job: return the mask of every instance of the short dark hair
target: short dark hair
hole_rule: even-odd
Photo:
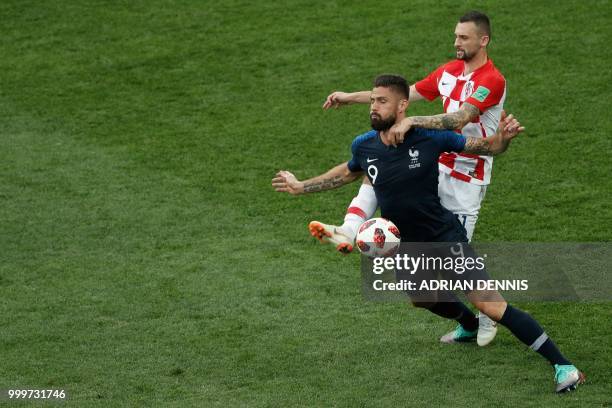
[[[472,10],[474,11],[469,11],[462,16],[459,20],[460,23],[473,22],[480,31],[485,33],[490,39],[491,35],[491,30],[490,21],[487,15],[479,11]]]
[[[409,85],[405,78],[399,75],[391,74],[383,74],[376,77],[374,81],[374,87],[380,87],[391,88],[395,91],[403,96],[407,99],[409,99],[409,94],[410,92]]]

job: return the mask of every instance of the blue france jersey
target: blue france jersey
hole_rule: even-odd
[[[373,130],[355,138],[352,144],[352,158],[347,165],[352,172],[365,171],[374,188],[382,216],[394,222],[400,231],[403,242],[434,242],[457,225],[456,216],[441,205],[438,193],[438,160],[440,153],[447,151],[463,151],[466,141],[465,137],[452,131],[412,128],[407,134],[405,140],[397,148],[383,144],[377,131]]]

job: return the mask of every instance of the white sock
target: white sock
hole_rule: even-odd
[[[377,200],[372,186],[368,184],[362,184],[360,188],[357,196],[353,198],[345,216],[343,225],[338,228],[350,238],[354,239],[357,234],[357,230],[362,223],[373,216],[377,207]]]

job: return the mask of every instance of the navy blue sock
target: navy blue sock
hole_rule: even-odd
[[[561,353],[553,341],[548,336],[534,318],[525,312],[508,305],[499,323],[508,328],[518,339],[548,360],[552,364],[571,364]]]
[[[473,331],[478,329],[478,320],[469,308],[468,308],[461,302],[457,298],[457,302],[439,302],[428,308],[432,313],[445,318],[455,320],[463,326],[467,331]]]

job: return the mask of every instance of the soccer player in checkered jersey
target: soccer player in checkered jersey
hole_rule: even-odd
[[[505,79],[488,57],[487,49],[491,36],[490,22],[486,15],[477,11],[470,11],[460,18],[455,30],[456,59],[441,66],[420,81],[410,87],[410,102],[426,99],[431,101],[440,96],[445,113],[440,115],[408,117],[391,129],[391,136],[395,144],[403,142],[404,135],[412,127],[455,130],[465,136],[485,138],[494,134],[498,126],[506,94]],[[438,190],[441,204],[456,215],[466,231],[467,238],[471,241],[481,204],[491,177],[493,157],[488,156],[448,152],[440,155]],[[362,223],[373,216],[378,205],[374,191],[366,177],[358,193],[349,206],[343,223],[340,227],[316,221],[310,223],[309,228],[312,235],[322,241],[334,244],[339,252],[348,253],[352,251],[357,230]],[[324,109],[356,103],[370,103],[370,91],[351,93],[335,92],[329,95],[323,105]],[[496,324],[484,314],[480,314],[477,342],[480,346],[488,345],[495,337],[497,330]]]

